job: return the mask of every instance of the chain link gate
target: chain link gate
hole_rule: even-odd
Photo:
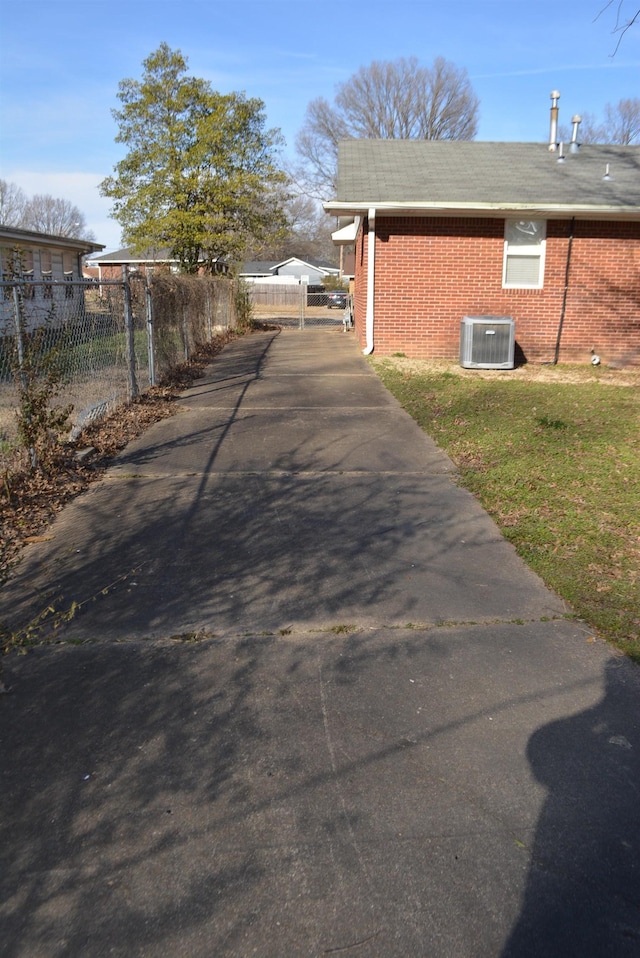
[[[252,307],[253,318],[259,323],[273,323],[286,328],[302,330],[310,328],[322,328],[343,330],[352,328],[350,297],[346,294],[335,302],[330,292],[319,286],[301,284],[249,283],[247,287]]]

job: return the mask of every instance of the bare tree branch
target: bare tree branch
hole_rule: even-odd
[[[616,56],[624,36],[627,32],[635,23],[640,21],[640,8],[629,14],[623,12],[626,0],[608,0],[594,19],[594,23],[610,8],[615,6],[616,12],[616,18],[614,27],[612,31],[613,34],[619,34],[616,46],[611,56]]]
[[[598,121],[592,114],[584,113],[580,124],[578,139],[581,144],[596,143],[604,143],[624,145],[632,145],[640,142],[640,97],[622,99],[616,104],[607,103],[605,107],[605,116],[603,121]],[[568,142],[571,137],[571,132],[564,126],[559,129],[558,136],[561,141]]]
[[[88,239],[85,217],[75,205],[68,200],[57,198],[47,194],[35,194],[25,205],[22,223],[23,228],[59,236]]]
[[[4,226],[36,231],[53,235],[87,239],[91,241],[95,239],[94,234],[87,229],[85,217],[77,207],[69,201],[44,194],[28,198],[17,185],[0,179],[0,223]]]
[[[332,262],[337,262],[337,251],[331,239],[331,231],[335,229],[335,218],[327,215],[319,202],[307,195],[296,195],[287,197],[284,203],[289,226],[283,236],[271,242],[251,244],[247,252],[248,258],[263,260],[283,260],[291,256],[297,256],[307,260]]]
[[[640,143],[640,98],[632,98],[622,99],[615,105],[607,104],[605,108],[606,125],[610,132],[610,142],[625,145],[631,145],[635,143]]]
[[[0,224],[7,227],[19,227],[22,220],[27,197],[24,193],[16,184],[0,179]]]
[[[296,148],[305,165],[308,188],[312,195],[326,199],[335,192],[338,142],[346,138],[389,139],[471,139],[476,135],[479,102],[472,89],[466,71],[440,57],[429,67],[421,66],[415,57],[390,61],[375,61],[367,67],[362,67],[348,80],[338,86],[333,105],[323,98],[314,99],[308,106],[305,123],[296,140]]]

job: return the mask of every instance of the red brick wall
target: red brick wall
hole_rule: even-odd
[[[101,266],[101,278],[105,280],[122,280],[122,264],[113,265],[105,264]],[[129,275],[133,274],[146,275],[147,267],[143,264],[139,264],[134,271],[130,266],[127,271]],[[155,265],[155,270],[168,268],[169,267]]]
[[[503,219],[395,218],[378,216],[376,222],[375,312],[374,338],[376,354],[400,352],[415,358],[457,358],[459,353],[460,320],[466,315],[488,314],[514,317],[516,325],[517,359],[537,362],[552,361],[562,313],[570,229],[570,220],[548,221],[543,289],[502,289],[504,223]],[[575,221],[569,280],[559,358],[561,362],[586,362],[594,349],[605,363],[640,363],[640,223],[607,223]],[[364,347],[365,341],[368,237],[364,227],[356,244],[355,331]]]

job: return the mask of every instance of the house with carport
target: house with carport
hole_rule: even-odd
[[[339,144],[337,195],[323,207],[338,219],[339,229],[333,234],[335,243],[356,245],[353,288],[355,332],[365,353],[454,360],[460,356],[462,326],[470,318],[510,319],[515,327],[516,362],[588,362],[595,354],[608,365],[640,365],[640,146],[578,145],[576,135],[571,144],[477,142],[473,141],[347,140]]]

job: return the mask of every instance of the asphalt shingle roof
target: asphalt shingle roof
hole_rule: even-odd
[[[319,270],[324,270],[335,271],[337,267],[326,261],[311,259],[303,259],[294,256],[283,260],[259,261],[249,261],[243,264],[241,268],[241,275],[264,274],[271,272],[277,267],[281,267],[294,261],[302,265],[310,266]]]
[[[266,274],[270,273],[277,263],[277,261],[249,261],[243,264],[240,272],[243,274]]]
[[[640,147],[609,145],[583,145],[577,154],[570,153],[566,145],[564,163],[542,143],[503,143],[468,141],[353,140],[341,141],[339,149],[337,203],[361,207],[388,204],[409,208],[423,204],[459,205],[506,205],[604,207],[622,210],[633,208],[640,214]],[[603,179],[608,163],[610,179]]]
[[[124,248],[91,259],[93,263],[106,264],[112,263],[119,264],[123,263],[176,262],[175,258],[172,259],[169,248],[160,248],[153,250],[147,250],[140,254],[134,254],[130,248]]]

